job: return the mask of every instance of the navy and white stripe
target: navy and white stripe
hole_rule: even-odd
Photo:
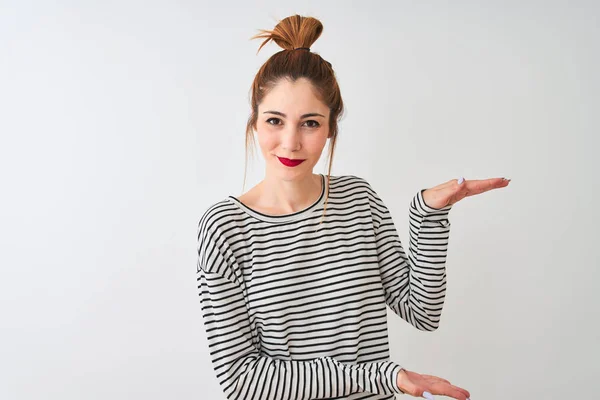
[[[395,393],[401,393],[395,381],[401,365],[390,361],[386,313],[386,304],[398,315],[420,330],[431,331],[438,327],[445,296],[446,282],[445,264],[450,226],[448,216],[451,206],[440,209],[431,208],[424,203],[421,190],[415,195],[409,206],[409,251],[405,253],[388,209],[367,181],[355,176],[332,176],[328,186],[322,174],[323,192],[315,203],[303,211],[283,216],[267,216],[249,208],[231,196],[211,206],[200,219],[198,230],[198,257],[197,272],[199,295],[211,356],[217,379],[228,399],[313,399],[317,398],[370,399],[393,399]],[[320,224],[327,186],[329,193],[326,216]]]

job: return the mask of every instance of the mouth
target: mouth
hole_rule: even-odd
[[[281,157],[277,157],[282,164],[289,167],[294,167],[300,164],[306,160],[298,159],[289,159]]]

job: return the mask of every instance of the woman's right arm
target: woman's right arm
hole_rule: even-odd
[[[401,367],[393,362],[384,362],[353,364],[343,363],[329,357],[318,358],[308,361],[280,360],[261,355],[254,343],[245,302],[240,288],[234,283],[216,273],[209,273],[200,268],[198,272],[199,287],[203,316],[212,362],[218,380],[228,399],[324,399],[345,396],[359,392],[370,392],[376,394],[386,394],[401,393],[396,382]]]

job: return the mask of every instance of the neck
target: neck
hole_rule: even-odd
[[[311,205],[317,200],[320,195],[322,190],[321,183],[321,176],[311,173],[292,180],[283,180],[279,177],[267,174],[261,184],[261,202],[267,208],[279,211],[277,213],[288,214],[303,210]]]

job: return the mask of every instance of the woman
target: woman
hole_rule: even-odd
[[[445,294],[445,261],[450,225],[448,214],[453,205],[464,197],[507,186],[509,181],[501,178],[478,181],[453,180],[417,193],[410,204],[410,241],[408,257],[404,251],[388,209],[366,180],[352,175],[331,176],[332,157],[338,132],[337,122],[343,110],[343,102],[331,64],[309,49],[322,33],[322,25],[317,19],[295,15],[279,22],[273,31],[263,31],[252,38],[265,38],[259,50],[271,39],[284,49],[271,57],[258,71],[252,87],[252,112],[247,124],[246,145],[251,145],[255,131],[266,163],[265,177],[260,183],[238,198],[231,196],[211,206],[200,219],[198,231],[198,280],[203,314],[214,370],[228,399],[311,399],[315,398],[392,399],[397,392],[428,398],[439,394],[463,400],[470,396],[469,392],[440,378],[409,371],[389,359],[386,304],[399,316],[420,330],[433,331],[438,327]],[[313,169],[329,139],[329,171],[328,175],[314,174]]]

